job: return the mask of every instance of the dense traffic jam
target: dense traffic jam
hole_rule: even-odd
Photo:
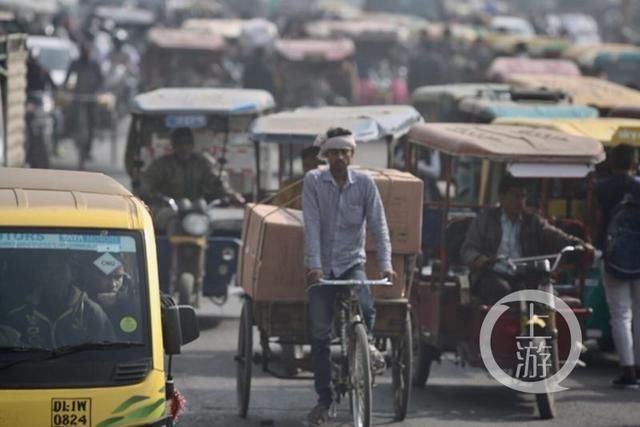
[[[638,177],[640,131],[640,4],[631,1],[311,0],[43,0],[22,2],[0,0],[0,92],[0,414],[0,426],[173,426],[188,409],[172,362],[200,335],[198,320],[206,303],[225,308],[240,298],[234,366],[238,425],[251,414],[252,379],[257,373],[282,380],[311,379],[316,398],[303,422],[316,427],[346,417],[355,427],[378,424],[373,395],[383,395],[393,408],[388,417],[399,423],[411,416],[412,388],[429,386],[433,362],[453,359],[461,366],[485,371],[498,385],[526,394],[543,420],[562,417],[561,384],[581,362],[584,352],[605,353],[616,359],[618,375],[608,380],[615,389],[640,388],[640,181]],[[391,394],[374,385],[388,371]]]

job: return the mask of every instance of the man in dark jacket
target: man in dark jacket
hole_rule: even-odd
[[[486,210],[479,215],[470,226],[461,250],[461,257],[464,263],[471,268],[471,285],[473,290],[485,303],[493,304],[503,297],[516,290],[508,278],[498,274],[492,268],[498,258],[515,258],[555,253],[567,246],[574,245],[584,246],[588,251],[593,251],[592,247],[576,237],[571,236],[552,226],[544,219],[536,214],[528,212],[525,208],[526,193],[525,182],[506,174],[501,181],[499,187],[499,197],[500,205]]]

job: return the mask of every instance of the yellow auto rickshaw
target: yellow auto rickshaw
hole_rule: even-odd
[[[158,282],[154,229],[146,206],[116,181],[102,174],[46,170],[2,168],[0,172],[0,209],[2,213],[0,237],[0,413],[0,426],[66,426],[101,427],[120,425],[172,426],[176,407],[171,403],[176,397],[171,372],[171,362],[166,366],[164,357],[180,353],[180,346],[199,337],[194,308],[174,305],[170,298],[161,297]]]
[[[532,89],[545,89],[564,92],[568,94],[576,105],[588,105],[597,108],[602,116],[606,116],[608,112],[617,107],[640,104],[640,91],[625,87],[609,81],[593,77],[575,77],[544,75],[531,75],[524,74],[511,77],[508,82],[517,87]]]

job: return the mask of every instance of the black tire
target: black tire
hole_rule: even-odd
[[[236,381],[238,415],[242,418],[246,418],[248,412],[250,396],[253,356],[253,317],[251,300],[247,298],[244,303],[241,314],[238,335],[238,343],[236,359],[237,372]]]
[[[433,359],[433,352],[430,346],[422,342],[420,329],[415,321],[414,321],[411,327],[412,335],[412,385],[416,387],[424,387],[430,374],[430,370]]]
[[[177,286],[178,296],[178,300],[180,305],[191,305],[192,301],[192,296],[195,284],[195,277],[190,273],[183,273],[179,276]]]
[[[541,419],[546,420],[554,418],[556,413],[554,393],[544,393],[542,394],[536,394],[536,401],[539,413]]]
[[[408,314],[405,324],[405,332],[403,336],[392,339],[392,384],[394,408],[394,421],[401,421],[406,418],[411,392],[413,360],[413,354],[411,322]]]
[[[363,324],[359,323],[354,326],[352,334],[349,355],[349,371],[351,387],[350,395],[351,409],[354,427],[370,427],[372,410],[371,406],[372,400],[371,396],[372,376],[370,361],[369,346],[366,329]]]

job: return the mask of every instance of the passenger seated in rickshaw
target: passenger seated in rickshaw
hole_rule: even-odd
[[[37,268],[32,271],[35,290],[27,296],[23,304],[9,311],[6,317],[0,323],[17,331],[22,345],[48,349],[80,344],[110,341],[115,338],[111,323],[103,309],[88,297],[88,295],[73,284],[73,273],[69,256],[63,253],[49,252],[38,257]]]
[[[593,255],[593,247],[580,239],[569,235],[551,225],[538,214],[527,211],[525,207],[526,193],[526,181],[505,174],[499,185],[499,206],[490,208],[480,213],[473,221],[467,231],[460,255],[462,262],[471,268],[470,282],[472,291],[485,304],[494,304],[503,297],[521,288],[523,284],[517,283],[510,277],[496,272],[493,268],[498,259],[526,257],[556,253],[566,246],[582,246]]]
[[[316,140],[321,156],[328,159],[329,169],[311,171],[305,176],[303,192],[305,247],[305,263],[308,285],[315,284],[324,278],[342,280],[367,280],[364,265],[366,260],[364,248],[365,225],[376,241],[379,266],[385,277],[392,281],[395,275],[391,262],[391,243],[383,206],[378,190],[371,176],[364,172],[348,169],[357,143],[349,130],[338,128],[331,129]],[[335,309],[336,287],[326,286],[317,286],[309,290],[309,317],[311,334],[312,362],[318,403],[307,416],[310,425],[319,425],[327,421],[328,410],[332,402],[330,338]],[[369,287],[358,288],[358,296],[365,323],[369,331],[373,330],[375,310]],[[384,356],[371,344],[371,356],[373,368],[377,372],[385,367]]]
[[[204,152],[196,152],[193,132],[188,128],[177,128],[171,134],[171,143],[173,152],[155,159],[143,173],[142,182],[141,197],[152,199],[158,196],[166,196],[177,200],[182,199],[196,200],[203,198],[210,201],[226,198],[233,204],[244,204],[244,198],[230,188],[227,176],[222,169],[216,170],[217,165],[214,159]]]

